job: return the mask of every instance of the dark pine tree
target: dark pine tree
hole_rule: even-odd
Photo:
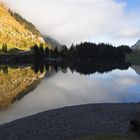
[[[40,57],[40,50],[38,46],[36,45],[32,48],[34,56],[35,59],[39,59]]]
[[[43,58],[45,53],[44,54],[45,50],[44,52],[44,47],[41,45],[39,49],[40,53],[40,57]]]
[[[50,51],[48,47],[46,47],[45,50],[45,57],[49,57]]]

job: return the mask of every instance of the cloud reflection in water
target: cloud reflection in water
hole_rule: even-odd
[[[54,75],[44,79],[44,80],[37,88],[37,89],[26,96],[21,100],[16,102],[8,108],[2,112],[1,111],[0,119],[0,123],[4,123],[5,122],[14,120],[23,117],[47,110],[66,106],[85,104],[92,103],[120,103],[135,102],[139,102],[140,100],[140,76],[137,75],[134,70],[130,69],[126,71],[124,71],[116,70],[112,72],[101,75],[102,74],[96,74],[88,76],[81,75],[76,73],[72,74],[69,70],[65,75],[65,73],[59,72],[58,73]]]

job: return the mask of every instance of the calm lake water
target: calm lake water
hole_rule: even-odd
[[[121,70],[117,69],[107,73],[100,74],[96,71],[94,74],[86,75],[82,75],[76,72],[71,72],[70,68],[66,70],[58,70],[57,74],[50,66],[47,72],[41,72],[35,73],[31,67],[25,67],[7,68],[3,67],[0,74],[0,109],[1,107],[0,116],[0,124],[8,122],[27,116],[35,114],[39,112],[62,107],[67,106],[86,104],[93,103],[121,103],[140,102],[140,66],[134,66],[130,67],[126,70]]]

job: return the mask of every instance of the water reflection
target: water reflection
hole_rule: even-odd
[[[76,61],[64,62],[49,61],[41,62],[35,62],[31,64],[24,63],[16,64],[10,64],[0,65],[0,109],[6,107],[11,103],[12,103],[17,100],[21,99],[27,94],[31,91],[35,89],[40,82],[42,78],[44,78],[46,73],[50,71],[51,70],[55,70],[56,72],[61,69],[63,73],[67,72],[68,67],[70,69],[72,73],[75,71],[81,74],[87,75],[97,73],[95,72],[101,73],[108,72],[115,69],[128,69],[129,65],[129,63],[108,62],[104,63],[96,62],[96,63],[90,60],[83,61],[79,60]]]
[[[40,63],[36,62],[31,64],[24,63],[20,64],[0,64],[0,108],[3,109],[0,113],[0,124],[14,120],[19,118],[38,113],[39,112],[61,107],[72,105],[77,105],[91,103],[116,103],[139,102],[140,100],[140,93],[139,95],[140,87],[140,77],[135,72],[139,73],[139,66],[132,66],[132,68],[129,67],[129,63],[113,63],[109,62],[103,63],[97,63],[89,61],[83,62],[78,61],[66,63],[66,62],[47,61]],[[133,70],[135,68],[136,72]],[[10,105],[13,101],[14,103]],[[5,109],[3,108],[8,107]]]
[[[41,62],[43,63],[37,62],[35,63],[32,68],[34,69],[35,73],[41,72],[41,74],[44,70],[47,71],[48,71],[49,67],[51,66],[56,72],[61,69],[64,72],[66,72],[68,68],[72,71],[70,72],[77,72],[84,75],[88,75],[96,73],[96,72],[101,74],[107,72],[109,72],[116,69],[125,70],[129,69],[130,63],[121,62],[119,63],[118,61],[114,62],[116,61],[111,62],[113,61],[104,62],[104,63],[99,61],[97,62],[98,61],[95,62],[91,60],[76,60],[78,61],[74,61],[64,62],[66,61],[62,62],[50,61]]]
[[[62,70],[64,73],[67,72],[68,67],[71,71],[72,72],[77,72],[84,75],[88,75],[96,73],[104,74],[103,73],[109,72],[116,69],[125,70],[127,70],[131,64],[130,63],[114,61],[113,62],[111,61],[104,62],[96,61],[96,62],[91,60],[79,59],[80,60],[72,61],[41,61],[41,62],[36,61],[33,63],[29,63],[9,64],[5,65],[7,64],[0,65],[0,71],[3,71],[3,73],[8,74],[8,69],[9,67],[17,69],[15,68],[19,68],[30,67],[34,70],[35,73],[41,72],[39,73],[43,73],[50,70],[50,67],[57,72],[58,70]]]
[[[3,66],[0,66],[0,100],[0,109],[2,109],[6,107],[12,103],[16,100],[21,98],[27,94],[34,89],[40,83],[42,78],[45,76],[45,72],[43,73],[37,73],[39,74],[34,73],[33,69],[29,68],[31,67],[17,68],[11,68],[6,65],[5,66],[1,65]]]

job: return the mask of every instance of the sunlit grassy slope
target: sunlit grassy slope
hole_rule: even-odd
[[[39,32],[32,24],[28,22],[23,18],[20,15],[13,13],[9,10],[2,5],[4,4],[0,4],[0,49],[1,49],[3,44],[7,44],[8,48],[8,49],[15,48],[22,50],[28,50],[33,46],[36,44],[39,46],[41,44],[46,45],[44,40],[40,33]],[[52,46],[47,46],[50,47]]]

